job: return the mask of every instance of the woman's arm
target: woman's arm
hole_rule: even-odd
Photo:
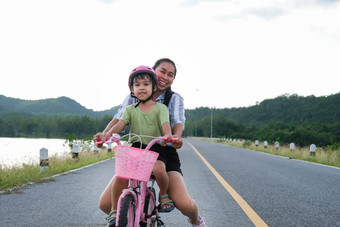
[[[109,131],[108,130],[106,134],[108,134],[110,136],[115,133],[118,134],[126,127],[126,125],[125,121],[121,120],[119,120]]]
[[[108,124],[104,130],[102,131],[104,132],[99,132],[94,135],[93,136],[93,140],[95,141],[102,140],[100,141],[105,141],[108,136],[111,136],[108,133],[114,126],[115,125],[117,124],[119,120],[115,118],[113,118]]]
[[[111,135],[107,133],[112,129],[113,126],[117,124],[123,113],[126,107],[131,104],[135,102],[135,99],[128,95],[123,102],[123,103],[116,114],[115,114],[113,118],[108,124],[103,131],[104,132],[99,132],[94,135],[93,136],[93,140],[95,141],[102,140],[100,141],[105,141],[108,136],[110,136]]]
[[[173,145],[175,149],[178,149],[182,147],[183,143],[181,136],[182,136],[184,130],[185,118],[185,113],[183,100],[179,94],[175,93],[174,93],[171,100],[170,99],[169,107],[170,123],[171,121],[172,133],[173,137],[177,137],[179,140],[175,143]]]
[[[172,130],[173,137],[178,138],[178,141],[175,143],[173,143],[174,148],[177,149],[181,148],[183,144],[183,141],[181,137],[183,132],[183,125],[180,123],[179,123],[175,125]]]

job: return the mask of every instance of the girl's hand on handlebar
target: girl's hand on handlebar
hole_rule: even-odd
[[[169,135],[165,135],[162,137],[164,144],[169,143],[173,143],[174,142],[173,137],[171,134]]]
[[[107,138],[111,136],[110,134],[106,133],[98,132],[100,133],[98,133],[93,136],[93,140],[98,148],[101,148],[103,144],[104,144],[107,139]]]
[[[106,141],[111,135],[112,134],[106,133],[102,133],[100,137],[101,142],[102,141]]]

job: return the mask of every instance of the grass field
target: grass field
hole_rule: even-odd
[[[41,182],[50,180],[54,180],[51,177],[57,174],[65,173],[65,172],[85,166],[107,159],[114,158],[114,152],[107,152],[107,148],[99,149],[99,152],[95,154],[94,152],[90,150],[85,152],[80,152],[78,158],[74,159],[72,158],[71,154],[60,157],[53,156],[49,158],[49,163],[48,168],[42,171],[40,165],[23,165],[22,167],[4,168],[0,167],[0,193],[10,193],[12,188],[20,187],[24,185],[30,184],[32,182]]]
[[[242,142],[240,141],[226,141],[219,139],[201,138],[197,138],[199,139],[212,142],[221,143],[237,147],[263,152],[295,159],[307,161],[331,166],[340,167],[340,150],[330,150],[323,148],[316,147],[315,157],[311,155],[309,147],[295,147],[295,149],[291,150],[289,145],[281,146],[277,149],[274,144],[269,144],[266,149],[264,146],[264,142],[259,142],[258,146],[255,145],[255,142],[247,141]]]

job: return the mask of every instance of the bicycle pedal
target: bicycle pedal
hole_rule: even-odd
[[[165,227],[164,221],[163,223],[160,219],[159,219],[157,219],[157,227]]]

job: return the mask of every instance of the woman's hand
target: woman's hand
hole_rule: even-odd
[[[177,141],[173,143],[173,147],[176,149],[180,149],[182,147],[183,143],[183,141],[181,137],[177,135],[173,135],[173,138],[177,138]]]
[[[93,140],[95,144],[97,142],[102,140],[101,139],[102,132],[100,132],[96,133],[94,136],[93,134]],[[102,147],[102,144],[97,144],[97,147],[100,148]]]

